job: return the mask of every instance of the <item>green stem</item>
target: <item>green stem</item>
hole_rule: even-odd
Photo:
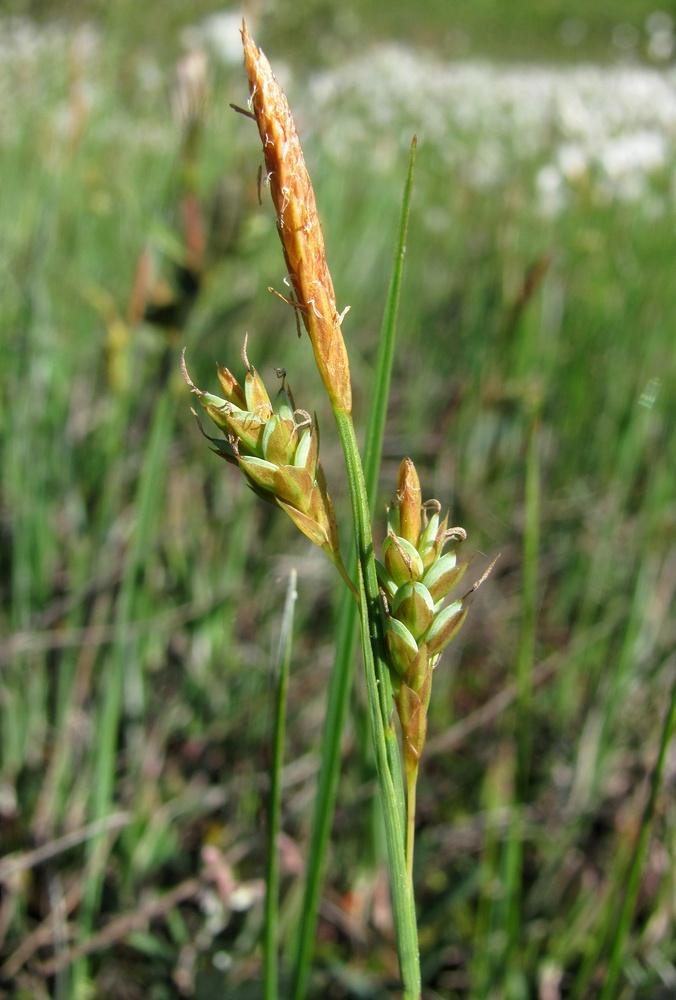
[[[406,851],[407,873],[412,886],[413,882],[413,864],[415,832],[416,794],[418,774],[418,767],[413,771],[407,772],[407,797],[406,801],[407,817],[406,844]]]
[[[263,949],[264,963],[264,1000],[278,1000],[278,956],[279,922],[278,917],[279,881],[279,856],[277,841],[281,825],[282,792],[281,779],[284,751],[286,709],[293,631],[294,606],[296,598],[296,570],[292,569],[289,578],[281,631],[277,667],[278,673],[275,696],[275,711],[272,762],[271,766],[268,833],[268,862],[266,879],[265,919]]]
[[[525,519],[523,545],[522,611],[517,670],[517,797],[523,802],[526,796],[530,769],[531,747],[531,709],[537,616],[540,516],[539,403],[536,403],[528,425],[525,491]]]
[[[389,863],[393,911],[404,1000],[419,1000],[421,987],[416,916],[411,880],[408,876],[405,849],[404,795],[400,759],[392,718],[393,710],[390,676],[384,656],[384,636],[383,619],[374,558],[369,506],[361,461],[351,414],[336,410],[335,416],[346,462],[357,548],[363,652],[371,729],[384,814]]]
[[[535,400],[528,418],[524,513],[522,608],[517,666],[516,733],[516,767],[513,818],[506,850],[505,864],[507,943],[507,965],[516,976],[518,971],[522,915],[524,832],[523,810],[527,799],[531,761],[532,697],[537,617],[539,547],[540,543],[540,472],[539,449],[540,401]]]

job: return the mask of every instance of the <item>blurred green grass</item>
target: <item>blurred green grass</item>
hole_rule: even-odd
[[[38,58],[18,64],[2,123],[0,453],[0,840],[3,854],[43,846],[110,811],[124,811],[122,832],[81,844],[21,874],[3,874],[2,928],[5,996],[84,995],[170,997],[191,981],[198,997],[255,995],[260,973],[256,953],[264,846],[261,802],[271,735],[270,672],[289,567],[299,569],[298,628],[290,688],[284,828],[287,835],[283,920],[292,921],[297,902],[294,874],[305,841],[333,638],[334,581],[318,555],[209,452],[195,425],[178,364],[183,344],[196,383],[214,386],[215,360],[237,369],[245,331],[251,359],[273,384],[272,366],[286,366],[299,405],[319,411],[324,465],[339,513],[347,512],[338,448],[305,338],[298,343],[292,315],[265,290],[281,283],[282,264],[269,205],[257,206],[255,130],[226,107],[246,98],[240,69],[215,69],[196,181],[211,235],[201,292],[180,331],[129,321],[128,308],[140,256],[149,243],[168,282],[181,255],[181,135],[166,106],[175,23],[150,20],[120,4],[112,30],[94,45],[50,31]],[[525,454],[533,405],[541,408],[542,507],[533,719],[519,972],[531,993],[560,980],[560,996],[596,996],[605,966],[600,931],[622,885],[673,674],[675,404],[673,207],[666,197],[659,215],[622,200],[600,201],[582,186],[560,214],[545,215],[532,197],[535,163],[489,189],[471,188],[428,143],[421,143],[381,494],[385,505],[403,453],[416,460],[426,495],[438,497],[468,531],[477,577],[497,550],[502,558],[435,679],[428,754],[420,777],[417,873],[423,958],[429,996],[478,997],[467,970],[480,968],[495,996],[519,996],[520,979],[504,987],[503,843],[513,801],[515,718],[508,707],[464,734],[455,728],[512,683],[520,640]],[[316,996],[386,996],[393,954],[382,922],[382,849],[363,699],[356,688],[320,940]],[[377,173],[358,144],[339,165],[307,108],[312,127],[306,142],[340,304],[353,306],[344,324],[362,423],[393,249],[406,158],[390,151]],[[673,929],[673,794],[661,797],[620,996],[646,995],[676,980]],[[206,846],[221,880],[235,879],[241,909],[228,905],[222,881],[208,880],[147,929],[121,932],[88,963],[51,971],[42,965],[76,940],[202,872]],[[283,51],[292,14],[281,4],[260,27]],[[599,942],[601,958],[580,987],[575,977]],[[319,4],[310,28],[326,39],[327,7]],[[470,15],[478,35],[492,8],[484,4]],[[147,58],[155,29],[165,45],[163,58]],[[539,262],[544,272],[530,298],[522,293]],[[35,945],[18,967],[11,959],[31,939]],[[42,943],[29,935],[51,918]]]

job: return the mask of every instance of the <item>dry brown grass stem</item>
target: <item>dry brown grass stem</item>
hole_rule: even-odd
[[[351,413],[351,389],[348,358],[340,327],[332,280],[327,266],[324,242],[313,190],[293,118],[286,98],[274,76],[267,58],[254,43],[243,22],[242,33],[246,66],[250,85],[250,102],[262,142],[268,181],[277,217],[278,228],[296,303],[311,340],[317,366],[335,409]]]

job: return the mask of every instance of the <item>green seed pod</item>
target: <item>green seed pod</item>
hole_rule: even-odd
[[[239,460],[239,464],[241,468],[247,476],[255,485],[260,490],[270,493],[275,493],[275,477],[278,471],[278,466],[274,464],[254,456],[242,456]]]
[[[309,457],[311,441],[311,431],[308,428],[301,433],[293,459],[293,465],[300,468],[306,468],[313,475],[313,470],[309,469],[307,463]]]
[[[317,477],[310,498],[308,513],[316,522],[321,525],[328,538],[328,545],[322,546],[337,554],[339,550],[339,533],[334,511],[327,489],[326,480],[320,464],[317,468]]]
[[[421,690],[427,676],[430,671],[429,656],[428,650],[425,642],[418,643],[418,653],[407,669],[405,679],[408,686],[415,691]]]
[[[247,407],[245,392],[228,369],[220,365],[217,365],[217,371],[219,380],[226,400],[241,409],[246,409]]]
[[[398,483],[397,502],[400,523],[398,535],[417,547],[420,538],[422,518],[421,505],[421,492],[419,479],[413,463],[410,459],[406,458],[400,464]]]
[[[420,639],[430,626],[434,616],[434,603],[427,588],[420,583],[409,583],[399,588],[393,602],[392,615],[405,624],[416,640]]]
[[[398,675],[403,676],[418,654],[418,646],[413,636],[406,626],[396,618],[388,618],[387,623],[386,642],[388,649],[390,666],[395,670]]]
[[[438,656],[458,631],[463,623],[468,611],[468,607],[462,608],[462,601],[456,601],[440,612],[436,617],[425,635],[429,656]]]
[[[460,580],[464,574],[467,563],[457,564],[457,555],[453,552],[449,552],[434,562],[423,576],[422,581],[429,591],[435,604],[447,596]]]
[[[279,464],[292,464],[298,441],[293,421],[274,414],[266,423],[261,442],[263,454],[266,460]]]
[[[302,431],[299,444],[296,451],[293,464],[298,467],[302,467],[309,473],[313,480],[316,478],[318,469],[319,435],[316,425],[309,429]]]
[[[266,425],[266,420],[262,417],[245,411],[230,407],[226,415],[226,432],[237,439],[240,447],[258,457],[263,458],[262,438]],[[210,416],[214,419],[213,414],[207,409]]]
[[[277,467],[274,477],[274,491],[278,498],[295,506],[298,510],[307,512],[312,501],[314,485],[312,478],[305,469],[300,469],[290,465]]]
[[[248,411],[264,419],[268,419],[272,414],[272,406],[266,389],[262,380],[255,369],[251,367],[247,374],[245,382],[245,390],[246,402]]]
[[[201,393],[199,397],[200,404],[218,427],[222,430],[228,432],[228,424],[229,414],[232,408],[226,400],[212,394],[206,393]]]
[[[283,419],[293,421],[294,419],[294,409],[288,391],[283,385],[275,397],[273,405],[273,409],[276,414]]]
[[[397,586],[401,586],[406,583],[419,581],[423,574],[423,564],[417,549],[408,541],[404,538],[389,533],[383,545],[383,560],[390,576]]]
[[[333,539],[331,530],[326,523],[322,523],[309,515],[288,504],[281,500],[278,500],[278,505],[285,510],[297,527],[315,544],[322,548],[327,547],[333,550],[337,549]]]
[[[425,568],[429,567],[436,557],[437,554],[436,543],[440,520],[438,510],[429,519],[422,532],[418,548]]]

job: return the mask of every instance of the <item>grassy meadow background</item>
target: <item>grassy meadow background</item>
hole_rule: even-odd
[[[676,758],[667,752],[657,795],[650,787],[675,686],[676,490],[676,53],[670,17],[639,0],[601,3],[500,3],[332,4],[256,4],[246,17],[290,95],[314,184],[331,266],[353,371],[357,424],[364,425],[411,137],[419,143],[396,362],[381,476],[380,537],[401,456],[414,458],[424,487],[467,529],[475,579],[498,552],[501,558],[437,670],[419,787],[416,879],[425,998],[586,1000],[603,995],[614,940],[622,943],[614,998],[676,998]],[[292,312],[266,289],[283,289],[284,265],[265,186],[258,201],[259,144],[254,126],[227,106],[247,102],[234,12],[206,3],[3,3],[0,16],[0,623],[0,996],[10,998],[259,998],[267,774],[270,751],[272,672],[289,572],[299,571],[284,778],[283,953],[289,955],[299,905],[340,588],[330,566],[278,511],[261,504],[200,436],[179,366],[182,347],[196,384],[216,390],[216,360],[242,375],[241,344],[273,390],[276,367],[285,367],[298,405],[319,415],[324,468],[341,523],[350,520],[341,455],[306,336],[298,341]],[[362,680],[357,668],[320,925],[312,997],[355,999],[396,996],[396,958],[388,904],[384,849]],[[189,51],[205,53],[209,93],[193,156],[187,158],[175,88],[177,61]],[[199,283],[186,270],[185,193],[196,196],[207,236]],[[616,928],[636,850],[641,873],[624,938]],[[514,880],[514,844],[523,833],[523,880]],[[526,787],[514,787],[518,755],[528,759]],[[147,273],[147,304],[139,306],[140,275]],[[518,674],[533,697],[515,695]]]

